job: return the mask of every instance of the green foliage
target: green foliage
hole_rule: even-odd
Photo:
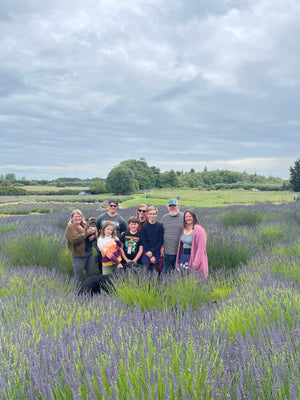
[[[11,195],[25,195],[26,193],[26,191],[22,188],[18,187],[14,187],[10,181],[8,180],[3,180],[0,186],[0,195],[6,195],[4,196]]]
[[[120,167],[125,167],[129,169],[133,172],[134,179],[138,182],[138,189],[141,190],[145,190],[153,188],[155,185],[155,179],[154,172],[152,168],[148,166],[147,162],[143,159],[138,160],[130,159],[131,160],[124,161],[119,164]]]
[[[263,217],[259,213],[250,211],[250,210],[244,208],[240,208],[234,211],[230,211],[223,213],[220,217],[220,219],[225,227],[234,226],[244,226],[253,227],[257,225],[258,223],[262,221]]]
[[[195,310],[202,306],[218,301],[228,296],[232,291],[234,287],[234,280],[229,278],[224,273],[212,274],[209,281],[198,280],[188,275],[182,275],[176,272],[169,276],[163,277],[158,281],[156,274],[155,276],[144,275],[141,270],[141,274],[129,273],[125,280],[122,276],[114,279],[117,292],[117,297],[131,307],[139,306],[142,311],[149,311],[154,308],[161,311],[181,309],[183,313],[188,307]]]
[[[0,225],[0,234],[4,234],[8,232],[16,230],[18,228],[19,224],[18,222],[9,222],[4,225]]]
[[[94,178],[91,185],[90,184],[90,189],[93,195],[94,194],[98,194],[105,193],[106,191],[106,187],[104,181],[100,178]]]
[[[114,194],[118,194],[127,195],[135,192],[135,182],[133,172],[128,168],[119,166],[112,169],[108,175],[106,182],[107,189]]]
[[[15,266],[29,266],[36,265],[49,268],[58,268],[62,271],[70,273],[73,271],[71,256],[66,257],[66,249],[58,236],[54,235],[49,237],[42,233],[29,233],[14,238],[4,242],[2,246],[2,253],[10,265]]]
[[[259,227],[257,238],[257,241],[262,248],[265,248],[279,241],[284,241],[287,239],[287,235],[288,229],[284,229],[282,225],[277,225],[269,224],[271,225],[267,225]]]
[[[179,187],[179,180],[174,170],[170,170],[172,171],[165,172],[161,174],[161,178],[162,186],[165,187]]]
[[[246,264],[248,260],[252,257],[254,253],[254,249],[250,242],[243,241],[238,239],[238,237],[233,237],[231,240],[229,237],[219,236],[212,236],[208,235],[206,249],[209,262],[209,267],[210,271],[215,271],[221,268],[226,267],[227,269],[239,267],[242,264]]]
[[[11,181],[12,182],[16,180],[16,175],[13,173],[9,173],[5,174],[5,180]]]
[[[295,162],[294,167],[291,166],[290,169],[290,183],[292,187],[292,189],[296,192],[300,192],[300,158],[298,158]]]

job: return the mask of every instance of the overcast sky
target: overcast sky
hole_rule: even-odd
[[[110,170],[124,160],[145,158],[148,164],[158,167],[162,172],[170,169],[188,171],[193,167],[195,171],[223,169],[289,178],[289,168],[300,155],[299,129],[300,125],[300,0],[50,0],[0,0],[0,174],[15,173],[18,178],[37,179],[54,179],[60,177],[105,178]]]

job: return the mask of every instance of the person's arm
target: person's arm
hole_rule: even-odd
[[[136,256],[136,257],[131,261],[136,262],[141,258],[143,251],[143,247],[141,244],[139,247],[139,250]]]
[[[127,257],[125,253],[123,248],[120,248],[121,255],[123,260],[127,263],[131,261],[127,258]]]
[[[67,226],[66,231],[66,236],[68,241],[74,245],[77,245],[84,241],[86,237],[93,233],[95,231],[91,228],[90,228],[86,231],[76,227],[74,224],[71,224]]]
[[[101,214],[96,221],[96,226],[99,233],[99,235],[102,227],[102,221],[105,214]]]
[[[120,223],[120,231],[122,235],[127,229],[127,226],[125,221],[123,217],[122,218],[121,216],[122,220]]]

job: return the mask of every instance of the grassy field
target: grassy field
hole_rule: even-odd
[[[206,191],[192,190],[172,189],[168,190],[165,189],[161,190],[155,190],[151,192],[142,194],[135,194],[133,199],[128,200],[121,204],[125,207],[137,205],[140,203],[159,205],[166,205],[168,199],[173,197],[180,198],[179,203],[180,205],[188,207],[213,207],[217,206],[221,207],[231,205],[249,205],[264,202],[274,203],[277,204],[285,202],[293,201],[293,193],[288,191],[277,192],[279,191],[266,192],[238,190],[230,190]]]
[[[220,207],[232,205],[248,205],[260,203],[269,203],[278,204],[293,201],[293,192],[287,191],[270,191],[266,192],[258,191],[234,190],[202,191],[192,189],[188,190],[178,189],[162,189],[153,191],[146,193],[138,193],[128,196],[121,196],[117,197],[124,208],[132,206],[136,206],[141,203],[145,203],[149,205],[166,205],[168,199],[174,197],[180,199],[179,204],[183,207]],[[99,195],[80,196],[78,195],[39,195],[17,196],[0,196],[0,215],[1,213],[1,208],[8,204],[19,203],[41,202],[48,203],[54,202],[89,203],[105,202],[117,196],[110,194],[101,194]],[[36,190],[42,190],[37,185]],[[53,190],[54,188],[49,187],[49,190]],[[81,190],[78,187],[78,192]]]

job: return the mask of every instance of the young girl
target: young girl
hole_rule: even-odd
[[[102,261],[103,275],[107,275],[115,272],[118,268],[122,268],[121,260],[122,260],[120,249],[122,245],[121,241],[117,238],[115,228],[112,222],[108,221],[104,223],[104,224],[100,232],[100,235],[97,242],[97,245],[101,252],[102,256]]]

